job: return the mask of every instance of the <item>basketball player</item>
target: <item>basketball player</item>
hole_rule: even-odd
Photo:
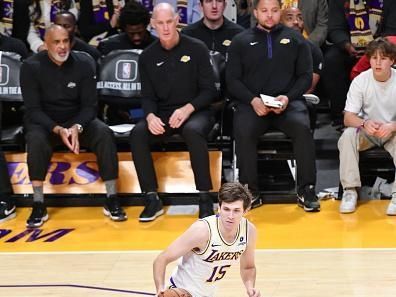
[[[260,291],[255,288],[256,271],[254,254],[256,239],[256,229],[253,224],[243,217],[250,207],[252,197],[247,188],[238,183],[224,183],[219,192],[219,213],[199,220],[194,223],[164,251],[155,259],[153,266],[154,279],[158,297],[165,289],[164,279],[166,267],[169,263],[181,258],[170,279],[170,286],[183,288],[187,290],[195,297],[214,297],[217,282],[223,279],[231,265],[240,261],[240,272],[242,280],[246,288],[247,296],[252,297],[261,297]]]

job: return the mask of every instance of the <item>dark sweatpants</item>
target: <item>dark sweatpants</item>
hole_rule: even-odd
[[[0,145],[0,194],[8,194],[12,193],[12,188],[10,183],[10,179],[8,174],[7,163],[5,159],[4,154]],[[0,138],[1,140],[2,122],[2,102],[0,102]]]
[[[259,117],[250,105],[242,104],[238,104],[234,117],[234,131],[236,146],[236,151],[239,169],[239,181],[244,184],[247,184],[251,190],[258,190],[257,148],[258,137],[263,134],[271,127],[279,130],[283,132],[292,139],[294,153],[297,165],[297,184],[300,189],[306,185],[315,185],[316,181],[316,171],[314,142],[310,127],[309,117],[307,107],[305,102],[301,100],[296,100],[289,103],[286,110],[280,115],[271,114],[263,117]]]
[[[132,155],[140,185],[142,192],[153,192],[157,191],[158,185],[151,153],[150,144],[160,141],[173,134],[180,134],[186,142],[190,155],[191,164],[195,179],[196,189],[202,191],[209,191],[212,187],[209,165],[209,158],[206,138],[215,121],[210,111],[199,111],[192,114],[188,120],[178,129],[173,129],[166,125],[164,135],[153,135],[148,129],[147,122],[145,119],[140,121],[131,132],[130,141]],[[168,123],[168,117],[163,117],[162,120],[164,123]]]

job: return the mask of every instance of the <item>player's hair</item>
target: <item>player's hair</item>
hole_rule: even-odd
[[[119,19],[119,23],[121,28],[124,29],[128,25],[137,25],[142,24],[146,27],[149,24],[150,20],[150,13],[142,4],[132,0],[127,3],[121,11]]]
[[[246,210],[251,207],[252,195],[248,189],[247,186],[245,186],[237,182],[231,182],[229,183],[224,183],[221,187],[219,191],[218,196],[219,205],[221,206],[222,202],[231,203],[240,200],[244,201],[243,202],[243,206],[244,210]]]
[[[56,15],[55,18],[59,16],[66,15],[70,16],[73,20],[74,25],[76,25],[77,21],[76,16],[71,12],[67,10],[61,10],[63,11],[59,11]]]
[[[261,0],[253,0],[253,8],[255,8],[256,9]],[[280,0],[278,0],[279,6],[282,7],[282,1]]]
[[[390,41],[383,37],[379,37],[369,43],[366,49],[365,55],[369,58],[370,58],[375,55],[378,51],[382,56],[387,57],[393,60],[396,60],[396,45],[390,42]]]

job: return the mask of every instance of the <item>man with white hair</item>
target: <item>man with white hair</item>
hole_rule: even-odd
[[[144,222],[151,221],[163,213],[162,204],[157,192],[158,185],[150,150],[150,143],[160,141],[165,137],[176,133],[181,135],[186,142],[190,155],[192,168],[195,180],[196,188],[199,192],[200,218],[213,214],[213,204],[208,191],[212,189],[209,165],[209,158],[206,137],[215,122],[208,107],[216,95],[214,76],[207,47],[201,41],[179,34],[177,28],[179,17],[172,6],[167,3],[161,3],[154,7],[151,24],[157,32],[159,39],[143,51],[139,60],[139,67],[142,84],[144,119],[139,122],[132,131],[130,139],[131,150],[141,189],[146,195],[146,205],[138,220]]]

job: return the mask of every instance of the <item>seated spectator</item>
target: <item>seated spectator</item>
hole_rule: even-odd
[[[106,55],[113,50],[122,49],[144,49],[156,39],[147,29],[150,21],[150,15],[148,10],[141,4],[131,0],[126,5],[121,11],[119,19],[119,25],[123,32],[103,40],[99,43],[98,48],[102,55]]]
[[[306,93],[310,94],[314,93],[316,86],[319,81],[323,66],[323,55],[320,48],[314,43],[309,40],[306,41],[310,47],[312,56],[313,64],[313,74],[311,86],[306,92]],[[304,27],[304,23],[302,14],[300,9],[295,7],[291,7],[283,9],[282,14],[281,23],[286,26],[295,30],[303,34]]]
[[[326,39],[327,35],[328,11],[328,5],[327,0],[282,0],[282,9],[290,8],[293,7],[297,8],[301,11],[302,17],[304,24],[304,29],[303,33],[305,37],[315,44],[320,47]]]
[[[173,7],[167,3],[161,3],[154,7],[151,24],[158,34],[159,40],[154,43],[141,54],[139,61],[143,97],[142,101],[145,118],[139,122],[131,132],[130,141],[132,154],[141,190],[146,194],[146,205],[138,220],[144,222],[151,221],[163,213],[163,206],[157,192],[158,185],[150,150],[150,143],[160,141],[165,137],[176,133],[181,135],[186,142],[190,153],[191,165],[194,175],[196,187],[199,192],[199,218],[214,214],[213,203],[208,191],[212,188],[209,166],[209,157],[206,138],[214,123],[208,107],[216,95],[213,70],[210,64],[210,59],[207,47],[200,41],[178,33],[177,28],[179,18]]]
[[[7,163],[5,159],[4,154],[0,145],[0,223],[13,218],[16,216],[15,202],[12,200],[11,195],[13,193],[12,188],[10,183],[10,179],[8,174]],[[17,39],[4,35],[0,33],[0,51],[14,52],[20,55],[23,59],[27,57],[28,52],[23,42]],[[1,139],[3,106],[3,102],[0,101],[0,139]]]
[[[325,51],[324,57],[326,67],[323,72],[321,82],[323,83],[324,91],[330,103],[332,119],[334,125],[339,125],[343,123],[343,117],[342,113],[345,105],[346,96],[349,88],[350,82],[349,76],[352,68],[363,54],[368,43],[373,40],[374,36],[387,35],[395,35],[396,29],[396,1],[392,0],[375,1],[353,0],[330,0],[329,5],[328,40],[334,44]]]
[[[346,128],[338,142],[338,146],[340,153],[340,180],[344,190],[339,210],[342,213],[350,213],[355,211],[358,197],[356,188],[361,187],[361,183],[359,169],[359,151],[363,151],[374,147],[382,147],[389,152],[393,159],[394,164],[396,161],[396,111],[394,103],[396,96],[396,70],[391,67],[395,61],[396,57],[396,46],[383,38],[378,38],[370,43],[367,48],[366,54],[370,62],[370,70],[363,72],[353,80],[348,93],[345,107],[344,122]],[[386,211],[387,215],[396,215],[396,183],[393,183],[392,194],[392,199]]]
[[[78,27],[82,38],[91,45],[97,46],[100,41],[101,40],[107,37],[118,33],[117,29],[119,20],[120,11],[125,3],[124,1],[102,0],[84,0],[80,2],[80,11],[78,23]]]
[[[239,169],[240,182],[247,185],[256,195],[253,207],[258,206],[262,204],[258,191],[257,145],[259,136],[266,132],[269,127],[273,127],[285,133],[292,141],[297,167],[297,203],[306,211],[310,212],[321,210],[315,191],[316,177],[315,150],[313,136],[311,132],[307,107],[303,94],[310,88],[312,77],[312,59],[308,44],[300,34],[280,24],[281,12],[279,0],[257,0],[253,12],[258,21],[257,27],[246,30],[234,38],[229,51],[226,73],[226,81],[228,90],[232,97],[238,101],[234,118],[234,129],[236,152]],[[264,105],[261,94],[275,97],[283,105],[277,108]]]
[[[54,22],[55,17],[59,11],[69,10],[77,17],[78,12],[75,4],[74,0],[33,0],[31,5],[29,7],[29,14],[31,19],[30,24],[29,31],[27,37],[27,41],[30,46],[30,49],[35,53],[46,49],[43,39],[47,28]]]
[[[228,20],[223,14],[227,4],[226,0],[200,0],[203,13],[203,18],[200,20],[184,28],[181,32],[187,35],[203,41],[210,50],[219,52],[224,56],[225,56],[232,39],[235,35],[243,31],[242,27]]]
[[[8,172],[7,163],[3,152],[0,145],[0,223],[11,219],[16,216],[16,210],[15,203],[11,197],[11,195],[13,192]],[[2,113],[2,103],[0,100],[0,139],[1,141]]]
[[[11,197],[13,191],[10,183],[10,179],[8,173],[7,163],[5,159],[4,154],[0,145],[0,223],[13,218],[16,216],[16,212],[15,203]],[[20,55],[22,59],[26,58],[28,54],[27,49],[23,42],[15,38],[9,37],[0,33],[0,51],[14,52]],[[9,102],[5,103],[0,101],[0,141],[1,137],[3,114],[4,109],[3,104],[9,105]]]
[[[355,65],[352,69],[350,75],[350,79],[352,80],[356,77],[361,73],[369,69],[370,69],[370,63],[369,58],[365,55],[363,55]],[[385,38],[389,41],[394,44],[396,44],[396,36],[386,36]]]
[[[96,62],[100,56],[100,52],[94,47],[86,43],[86,42],[75,36],[77,28],[76,24],[76,20],[75,15],[68,11],[64,11],[57,14],[54,20],[54,23],[63,27],[68,31],[70,38],[71,50],[81,51],[90,54]]]
[[[116,183],[118,176],[118,164],[117,153],[112,131],[103,123],[96,118],[96,107],[97,103],[95,71],[90,57],[82,53],[70,52],[70,44],[69,33],[62,27],[58,25],[52,25],[47,31],[45,37],[45,45],[48,51],[43,51],[29,58],[23,63],[20,76],[22,92],[26,109],[25,124],[25,137],[27,144],[27,160],[29,175],[33,189],[33,210],[27,221],[27,226],[33,228],[41,226],[49,218],[44,202],[43,185],[51,158],[54,144],[63,143],[73,154],[80,154],[80,145],[87,147],[96,154],[98,160],[99,173],[105,184],[107,195],[104,207],[104,214],[115,221],[121,221],[127,218],[125,213],[121,207],[117,196]]]

